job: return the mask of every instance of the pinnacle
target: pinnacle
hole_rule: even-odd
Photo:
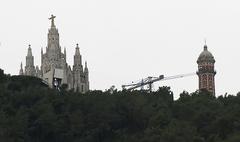
[[[32,54],[31,45],[29,44],[28,52],[27,56],[32,56]]]

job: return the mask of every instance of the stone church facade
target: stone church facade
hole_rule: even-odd
[[[20,70],[19,75],[35,76],[42,79],[45,82],[49,85],[49,87],[53,88],[56,82],[61,85],[66,84],[67,85],[69,90],[74,88],[74,91],[84,93],[88,91],[89,91],[89,73],[87,65],[87,62],[85,62],[85,66],[82,65],[82,58],[80,52],[79,45],[77,44],[76,46],[74,58],[74,63],[72,68],[68,64],[66,60],[66,50],[65,48],[63,54],[61,47],[59,43],[59,35],[58,30],[55,25],[54,20],[55,16],[52,15],[50,19],[51,21],[51,26],[49,30],[48,31],[48,38],[46,50],[46,53],[43,52],[43,49],[41,49],[41,64],[40,69],[37,65],[35,68],[34,61],[34,57],[32,54],[32,50],[30,45],[29,44],[28,51],[26,58],[26,63],[25,68],[24,70],[21,62],[21,66]]]

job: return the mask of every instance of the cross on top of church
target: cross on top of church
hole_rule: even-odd
[[[57,17],[53,15],[50,15],[52,16],[48,19],[51,20],[51,27],[55,27],[54,23],[54,19]]]

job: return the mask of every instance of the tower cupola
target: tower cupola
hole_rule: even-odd
[[[197,62],[199,63],[204,62],[208,62],[215,63],[215,61],[214,57],[211,52],[208,51],[208,48],[206,44],[204,45],[204,49],[199,56]]]

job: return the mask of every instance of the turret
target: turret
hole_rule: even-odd
[[[85,82],[89,82],[89,73],[87,65],[87,61],[85,61],[84,76],[85,74]]]
[[[86,60],[85,63],[84,73],[87,73],[88,75],[88,71],[87,62]]]
[[[66,63],[66,48],[64,46],[64,57]]]
[[[22,63],[22,61],[20,67],[19,75],[24,75]]]
[[[82,66],[82,59],[80,58],[82,58],[80,54],[79,46],[77,43],[76,46],[74,58],[74,66]]]
[[[31,45],[29,45],[28,50],[28,52],[26,58],[25,74],[25,75],[34,76],[35,76],[35,72],[34,61],[34,57],[32,56],[32,52]]]
[[[41,48],[41,64],[43,64],[43,48]]]
[[[85,63],[84,73],[85,77],[85,84],[86,84],[85,88],[85,92],[89,91],[89,73],[87,65],[87,60]]]
[[[30,57],[32,57],[32,52],[31,45],[29,44],[27,56]]]
[[[36,77],[41,78],[42,76],[41,71],[37,65],[36,67]]]
[[[41,48],[41,56],[43,56],[43,48]]]
[[[73,86],[75,91],[81,92],[85,92],[85,85],[83,81],[84,80],[83,75],[84,77],[82,64],[81,57],[79,49],[79,45],[77,44],[76,46],[74,58],[73,73]]]

